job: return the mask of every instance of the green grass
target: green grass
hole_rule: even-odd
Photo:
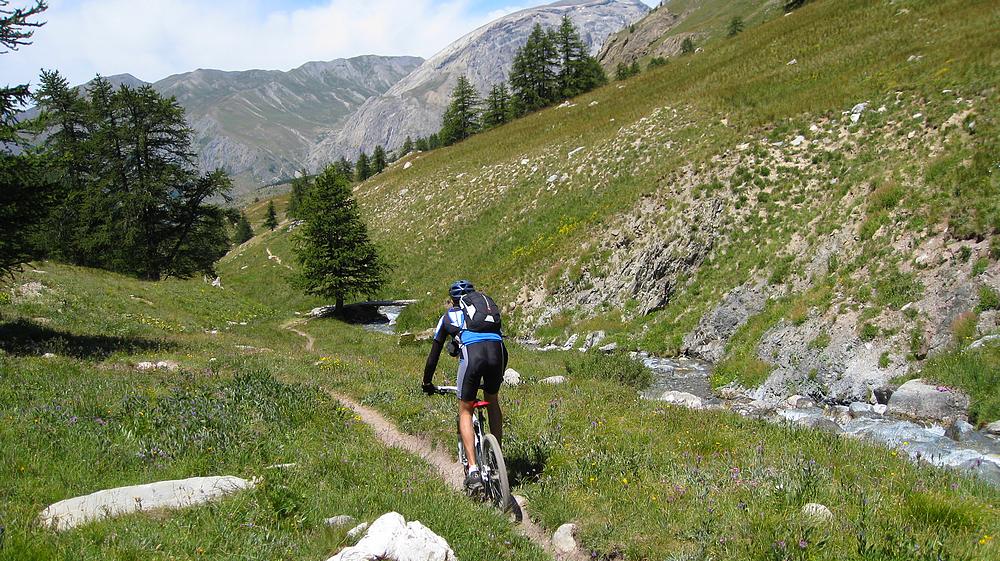
[[[323,370],[313,366],[317,356],[302,352],[302,339],[278,327],[292,315],[245,297],[230,287],[215,289],[199,280],[149,283],[85,269],[46,263],[16,281],[38,280],[47,287],[37,300],[16,299],[0,306],[0,461],[0,522],[5,528],[0,560],[54,559],[326,559],[348,542],[344,530],[324,527],[323,518],[346,513],[368,522],[390,510],[421,521],[447,539],[460,558],[543,559],[540,549],[523,538],[499,515],[449,490],[428,465],[414,456],[382,447],[368,428],[319,388]],[[57,534],[34,525],[35,516],[50,503],[110,487],[205,475],[233,475],[262,478],[261,486],[212,505],[175,512],[124,517]],[[177,360],[179,371],[139,372],[133,365],[146,360]],[[296,463],[288,470],[266,469],[272,464]],[[285,287],[272,288],[272,295],[291,296]]]
[[[921,375],[942,384],[961,388],[968,392],[971,399],[970,418],[973,422],[988,423],[1000,419],[1000,396],[997,392],[997,388],[1000,383],[1000,345],[994,344],[973,350],[957,350],[941,354],[931,358],[925,366]]]

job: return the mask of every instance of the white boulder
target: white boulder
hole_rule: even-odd
[[[250,481],[231,476],[201,477],[180,480],[175,480],[103,490],[88,495],[60,501],[43,510],[38,517],[38,525],[59,531],[68,530],[88,522],[145,511],[191,507],[219,499],[242,490],[253,488],[254,484]]]
[[[401,514],[393,512],[384,515],[372,523],[364,537],[354,546],[342,550],[327,561],[373,561],[383,559],[390,559],[394,561],[456,561],[457,557],[445,540],[417,521],[407,523]]]
[[[931,385],[920,379],[915,379],[907,382],[898,388],[891,396],[888,403],[888,413],[895,416],[916,420],[940,422],[944,424],[948,424],[958,420],[964,420],[968,418],[969,397],[962,392],[948,387]]]
[[[657,400],[679,405],[692,409],[701,409],[703,406],[703,400],[695,395],[685,392],[669,390],[663,393]]]
[[[356,525],[357,521],[353,516],[347,515],[340,515],[324,519],[324,525],[331,527],[344,527]]]
[[[504,372],[503,383],[508,386],[516,386],[520,385],[521,381],[521,376],[515,369],[509,368]]]
[[[808,503],[802,507],[801,511],[804,516],[816,522],[827,522],[833,520],[834,516],[832,512],[824,505],[817,503]]]
[[[578,530],[577,525],[570,523],[559,526],[552,536],[552,543],[556,553],[559,557],[572,554],[577,551],[578,547],[576,540],[576,534]]]
[[[555,385],[562,384],[566,382],[565,376],[554,376],[542,379],[538,382],[544,384]]]

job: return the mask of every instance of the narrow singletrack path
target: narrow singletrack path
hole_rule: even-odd
[[[403,433],[388,419],[375,409],[365,406],[347,396],[328,389],[323,389],[331,396],[353,411],[367,425],[372,429],[381,442],[388,446],[401,449],[420,457],[431,465],[445,482],[457,492],[464,493],[463,469],[461,465],[451,454],[435,446],[429,439],[419,436]],[[549,535],[543,528],[532,520],[520,502],[523,517],[518,526],[519,533],[531,540],[559,561],[576,561],[590,558],[579,551],[569,554],[557,554]],[[305,324],[307,320],[292,320],[281,327],[306,339],[305,351],[315,352],[315,338],[298,328]]]

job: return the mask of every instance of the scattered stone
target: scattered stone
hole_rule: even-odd
[[[1000,436],[1000,421],[995,421],[990,423],[984,427],[983,432],[988,435],[996,436]]]
[[[371,524],[363,538],[354,546],[342,550],[327,561],[370,561],[378,559],[390,559],[394,561],[456,561],[456,556],[446,541],[417,521],[407,523],[401,514],[391,512],[384,515]]]
[[[752,409],[755,413],[760,414],[765,414],[773,413],[776,409],[775,405],[769,402],[762,400],[753,400],[749,405],[750,409]]]
[[[20,300],[31,300],[38,299],[47,288],[41,283],[36,281],[32,281],[21,285],[12,290],[15,297]]]
[[[834,516],[827,506],[817,503],[808,503],[802,507],[801,511],[804,516],[816,522],[828,522],[833,520]]]
[[[47,352],[41,357],[44,359],[52,359],[57,358],[57,355],[53,353],[49,352]]]
[[[221,277],[215,277],[211,283],[212,287],[223,288],[221,280]]]
[[[857,103],[850,111],[850,116],[852,123],[857,123],[863,113],[867,108],[868,102]]]
[[[557,385],[562,384],[566,382],[565,376],[558,375],[560,376],[554,376],[542,379],[538,383],[553,385]]]
[[[603,353],[612,353],[618,349],[618,345],[616,342],[612,342],[598,348],[599,351]]]
[[[963,420],[959,420],[947,428],[945,435],[949,438],[957,442],[968,441],[975,433],[975,427],[969,423]]]
[[[553,174],[547,178],[547,183],[551,183],[550,184],[554,183],[559,179],[559,175],[557,174]]]
[[[669,390],[662,393],[656,400],[679,405],[692,409],[701,409],[703,406],[703,400],[700,398],[690,393],[672,390]]]
[[[960,391],[942,386],[935,386],[928,384],[923,379],[915,379],[907,382],[898,388],[889,399],[888,412],[895,416],[921,421],[932,421],[948,424],[968,418],[969,397]]]
[[[984,347],[984,346],[993,342],[1000,342],[1000,335],[991,335],[981,338],[969,345],[968,349],[978,349]]]
[[[851,418],[867,418],[876,416],[873,406],[869,404],[860,402],[854,402],[849,405],[849,410]]]
[[[563,346],[562,349],[565,350],[569,350],[573,348],[579,338],[579,334],[572,334]]]
[[[840,405],[836,405],[829,408],[825,413],[830,418],[839,425],[843,425],[852,420],[849,407]]]
[[[332,305],[328,305],[315,308],[310,311],[308,315],[314,318],[321,318],[326,317],[332,314],[336,310],[336,306]]]
[[[797,59],[791,59],[787,64],[788,66],[795,65],[798,63]]]
[[[368,529],[369,525],[366,521],[357,525],[347,532],[347,538],[351,540],[356,540]]]
[[[515,370],[509,367],[504,373],[503,382],[505,385],[514,387],[520,385],[521,381],[521,375]]]
[[[741,389],[734,387],[729,386],[725,386],[718,389],[717,393],[721,399],[729,401],[740,399],[743,395]]]
[[[790,143],[791,145],[796,147],[802,145],[805,141],[806,140],[804,136],[800,135],[797,135]]]
[[[413,163],[411,162],[406,162],[403,167],[404,170],[410,169],[413,165]]]
[[[994,485],[1000,485],[1000,466],[990,461],[980,458],[977,458],[968,460],[960,465],[959,469],[966,471],[983,480]]]
[[[835,422],[827,418],[820,416],[815,417],[806,417],[799,422],[804,426],[814,429],[836,434],[842,433],[844,432],[843,428]]]
[[[588,105],[591,107],[597,106],[599,103],[599,101],[595,100]]]
[[[398,340],[398,346],[402,346],[411,345],[416,343],[416,335],[410,332],[406,332],[399,335]]]
[[[798,395],[794,395],[787,398],[786,403],[787,405],[796,409],[807,409],[815,407],[815,403],[809,398],[804,396]]]
[[[559,526],[552,536],[552,543],[557,555],[568,555],[572,554],[578,550],[578,545],[576,540],[576,536],[578,529],[576,525],[572,523],[568,523]]]
[[[606,337],[606,333],[603,331],[597,331],[591,333],[587,336],[581,349],[583,351],[587,351],[596,346],[600,344],[604,339]]]
[[[137,512],[166,509],[176,509],[195,506],[216,500],[239,491],[254,488],[253,482],[232,476],[217,477],[201,477],[110,489],[54,503],[39,514],[38,523],[42,526],[58,531],[65,531],[89,522]]]
[[[872,406],[873,412],[881,416],[887,414],[888,406],[884,404],[877,404]]]
[[[573,150],[568,153],[568,158],[571,158],[576,154],[584,149],[583,145]]]
[[[917,62],[923,59],[923,55],[910,55],[907,60],[908,63]]]
[[[289,469],[297,467],[298,463],[284,463],[280,464],[273,464],[266,467],[265,469],[277,469],[281,470],[285,469]]]
[[[180,367],[178,363],[173,361],[163,361],[155,362],[146,361],[136,364],[135,368],[140,371],[151,371],[158,370],[175,371],[179,369]]]
[[[340,515],[324,519],[324,525],[328,527],[342,527],[353,526],[357,524],[357,520],[353,516],[347,515]]]

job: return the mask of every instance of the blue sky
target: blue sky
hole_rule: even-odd
[[[36,82],[40,69],[57,69],[73,83],[84,83],[98,73],[105,75],[130,73],[146,81],[156,81],[172,74],[203,68],[234,70],[257,68],[288,70],[310,60],[323,60],[367,54],[430,56],[464,34],[496,18],[516,10],[549,3],[545,0],[51,0],[43,18],[48,23],[36,33],[33,44],[0,56],[3,72],[0,84]],[[12,0],[10,8],[27,4],[30,0]],[[652,6],[660,0],[641,0]]]

